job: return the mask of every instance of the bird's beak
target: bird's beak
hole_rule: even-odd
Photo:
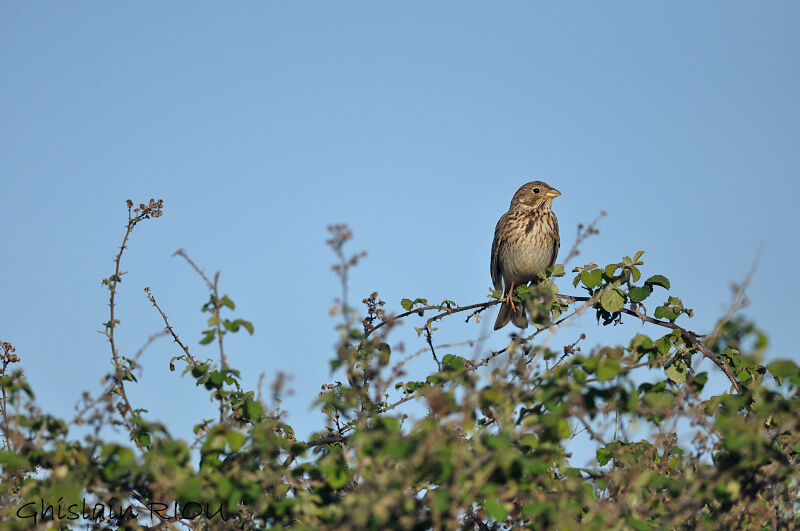
[[[557,197],[561,195],[561,194],[558,190],[554,189],[551,189],[547,192],[546,192],[545,196],[552,199]]]

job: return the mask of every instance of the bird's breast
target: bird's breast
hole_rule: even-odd
[[[521,283],[533,280],[539,272],[550,266],[553,256],[554,241],[557,237],[556,218],[552,215],[534,216],[519,219],[519,226],[514,230],[509,232],[515,236],[509,238],[501,252],[501,259],[503,275],[507,282]]]

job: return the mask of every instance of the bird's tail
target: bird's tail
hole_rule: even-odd
[[[528,324],[524,303],[515,303],[515,307],[513,310],[510,305],[504,302],[501,305],[495,324],[494,330],[497,330],[503,327],[510,321],[516,326],[522,329],[526,328]]]

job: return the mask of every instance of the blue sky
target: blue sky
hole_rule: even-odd
[[[360,3],[356,4],[252,2],[88,3],[3,2],[0,7],[0,240],[3,246],[0,339],[13,342],[44,409],[69,417],[82,389],[95,390],[108,367],[108,346],[97,332],[107,319],[106,294],[99,280],[110,275],[125,221],[124,200],[164,199],[166,215],[138,226],[123,262],[127,274],[119,292],[121,354],[132,355],[162,323],[142,292],[149,285],[178,332],[199,358],[215,355],[197,344],[205,321],[199,310],[207,298],[202,282],[173,252],[182,247],[207,272],[221,271],[221,288],[238,303],[237,314],[255,323],[256,335],[229,339],[229,358],[253,387],[262,370],[270,382],[278,370],[291,374],[295,394],[283,403],[301,437],[322,424],[310,406],[328,372],[336,336],[328,311],[339,291],[325,242],[327,224],[347,222],[356,236],[350,250],[369,252],[350,280],[354,302],[376,290],[394,311],[404,296],[472,303],[484,301],[489,287],[489,251],[495,224],[521,183],[544,179],[564,194],[553,203],[561,225],[563,250],[572,246],[576,226],[605,210],[609,214],[572,266],[591,261],[604,264],[644,249],[646,274],[663,273],[697,317],[682,324],[706,333],[729,299],[729,283],[744,278],[761,243],[763,251],[746,312],[771,335],[770,357],[798,357],[795,344],[798,248],[796,235],[800,131],[798,4],[788,2],[748,3],[553,3]],[[194,422],[214,415],[205,392],[166,368],[175,346],[164,338],[146,351],[140,384],[129,390],[135,405],[148,408],[177,435],[187,436]],[[624,342],[641,327],[635,323],[603,331],[588,317],[586,348],[605,341]],[[442,326],[441,340],[479,337],[482,327],[456,319]],[[408,322],[395,337],[410,352],[423,346]],[[433,368],[425,355],[409,368],[414,378]],[[510,328],[492,335],[485,348],[504,345]],[[579,327],[560,332],[557,340],[573,342]],[[563,292],[573,292],[567,278],[559,283]]]

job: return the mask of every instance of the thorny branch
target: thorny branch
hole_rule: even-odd
[[[699,340],[695,333],[678,325],[673,322],[656,319],[645,314],[637,310],[633,310],[629,308],[622,308],[621,312],[638,318],[645,322],[660,326],[674,330],[680,331],[683,336],[691,342],[693,346],[703,354],[703,356],[715,363],[726,375],[738,393],[741,391],[739,384],[729,367],[715,354],[709,351]],[[593,299],[587,297],[580,297],[562,296],[577,301],[587,302]]]
[[[2,417],[2,424],[4,440],[3,443],[3,448],[7,450],[13,449],[16,445],[16,438],[10,429],[8,422],[7,399],[8,399],[5,386],[0,386],[0,417]],[[18,363],[20,359],[16,353],[16,349],[11,343],[3,341],[0,345],[0,377],[5,376],[10,364]]]
[[[711,342],[718,338],[721,333],[723,328],[733,317],[738,311],[747,306],[749,302],[745,296],[746,290],[750,284],[757,268],[763,248],[762,244],[758,250],[751,266],[751,267],[741,285],[733,284],[733,299],[730,307],[724,316],[717,323],[713,331],[706,337],[706,341]]]
[[[385,325],[390,325],[404,318],[413,314],[421,314],[426,311],[433,310],[438,310],[442,312],[428,319],[425,326],[431,325],[431,323],[444,317],[452,314],[470,310],[475,310],[482,311],[494,305],[501,303],[501,300],[493,300],[466,306],[459,306],[453,307],[445,305],[430,305],[416,308],[412,310],[393,316],[388,317],[386,320],[376,325],[368,331],[364,336],[367,337]]]
[[[189,361],[192,365],[196,364],[196,360],[191,355],[187,346],[183,344],[170,324],[169,324],[167,316],[157,303],[148,286],[144,290],[149,300],[158,311],[160,313],[165,324],[165,331],[169,333],[173,338],[175,343],[177,343],[185,353]]]
[[[183,249],[178,249],[172,256],[180,256],[186,260],[190,265],[201,277],[205,282],[212,293],[214,306],[212,315],[215,326],[220,356],[220,366],[223,371],[228,367],[226,355],[224,351],[224,346],[222,325],[222,321],[220,317],[221,301],[218,289],[218,284],[220,273],[219,271],[215,273],[213,282],[209,280],[205,274],[188,255]],[[184,350],[188,355],[188,350],[184,348]],[[222,421],[222,410],[221,413],[220,411]]]
[[[470,364],[464,371],[473,371],[480,367],[488,365],[491,360],[506,352],[511,348],[526,343],[545,331],[552,331],[594,305],[599,299],[599,293],[592,297],[575,296],[558,293],[558,297],[571,303],[584,302],[581,306],[569,314],[552,323],[538,329],[532,334],[524,338],[514,337],[507,347],[492,352],[479,361]],[[740,386],[730,369],[720,358],[705,347],[694,332],[669,321],[660,320],[624,307],[621,312],[641,319],[645,322],[670,329],[680,331],[683,336],[690,341],[695,348],[719,367],[728,378],[737,392],[741,391]],[[448,315],[474,310],[482,311],[500,302],[500,300],[493,300],[465,306],[449,307],[438,305],[431,305],[414,309],[386,319],[370,330],[365,337],[384,325],[395,323],[405,317],[431,310],[443,310],[426,321],[426,328],[433,321]],[[340,443],[346,441],[345,435],[323,437],[304,443],[309,447],[332,443]],[[379,413],[385,413],[420,396],[416,394],[410,394],[387,406],[380,409]],[[342,427],[343,432],[353,428],[360,419],[356,419]]]
[[[115,370],[113,377],[114,383],[111,389],[116,389],[123,403],[118,409],[126,426],[129,428],[127,414],[134,411],[127,396],[123,382],[124,376],[119,357],[119,351],[116,346],[114,332],[118,322],[115,317],[116,299],[117,286],[123,274],[120,270],[121,260],[129,238],[134,228],[140,221],[154,217],[160,217],[163,213],[163,201],[151,199],[147,205],[141,203],[138,208],[133,209],[133,204],[132,200],[127,200],[128,214],[128,221],[126,231],[118,252],[114,258],[115,272],[109,279],[104,280],[104,284],[108,287],[110,293],[109,298],[109,320],[105,325],[105,334],[108,338],[112,354]],[[142,450],[143,446],[136,439],[137,446]]]

